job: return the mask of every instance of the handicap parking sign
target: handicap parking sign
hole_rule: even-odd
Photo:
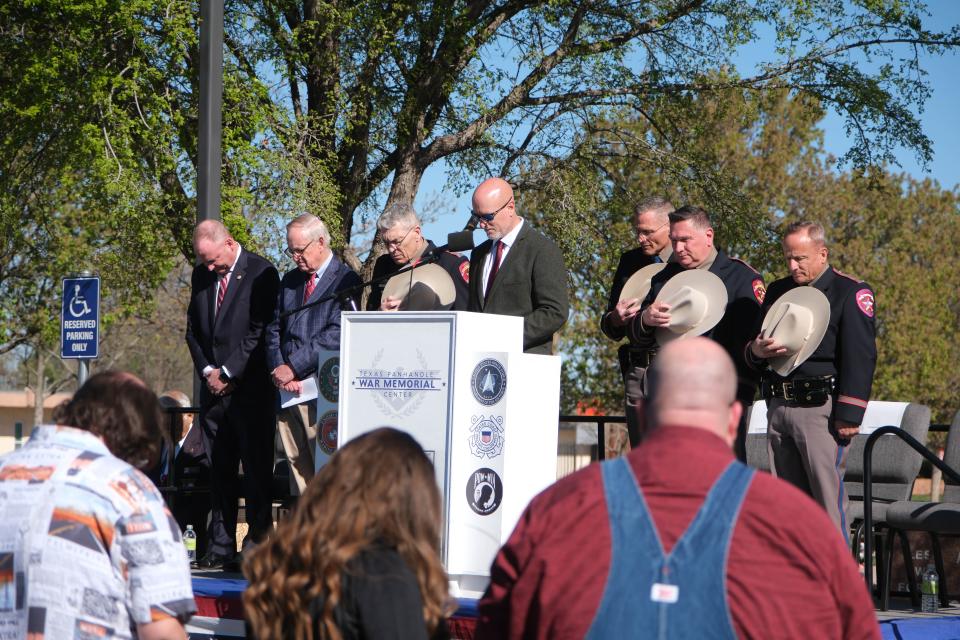
[[[99,328],[100,279],[96,276],[88,277],[64,278],[61,317],[61,358],[89,359],[98,358]]]

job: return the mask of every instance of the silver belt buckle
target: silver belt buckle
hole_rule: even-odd
[[[782,385],[783,395],[784,399],[790,402],[795,401],[795,397],[792,394],[788,389],[792,389],[792,384],[788,382],[783,382]]]

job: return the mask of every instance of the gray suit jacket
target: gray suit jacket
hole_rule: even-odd
[[[494,243],[489,239],[473,250],[470,262],[470,288],[469,311],[524,317],[523,346],[526,353],[552,354],[552,335],[561,328],[567,319],[569,308],[567,290],[567,273],[561,251],[556,244],[525,221],[514,243],[500,267],[486,301],[483,295],[483,264]]]

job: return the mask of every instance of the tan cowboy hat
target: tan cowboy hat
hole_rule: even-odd
[[[723,317],[728,299],[726,287],[718,276],[704,269],[690,269],[681,272],[670,278],[661,290],[655,301],[670,304],[670,325],[656,329],[656,341],[661,345],[676,339],[698,336],[712,329]]]
[[[382,294],[382,298],[390,297],[401,298],[400,310],[412,311],[439,310],[448,308],[455,301],[456,292],[454,283],[450,275],[440,266],[436,264],[429,264],[405,273],[396,275],[388,280]]]
[[[800,286],[791,290],[776,300],[766,314],[762,323],[760,337],[773,338],[787,349],[787,355],[768,359],[768,363],[775,372],[782,376],[787,376],[804,362],[817,348],[825,335],[830,319],[830,304],[824,293],[812,286]]]
[[[637,299],[642,302],[646,297],[651,287],[651,279],[665,267],[667,263],[655,263],[646,266],[637,271],[625,282],[619,297],[619,301],[633,299]]]

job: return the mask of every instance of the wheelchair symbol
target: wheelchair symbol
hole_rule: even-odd
[[[68,308],[71,315],[76,318],[91,314],[91,310],[84,296],[80,292],[81,286],[78,284],[74,286],[74,294],[69,303]]]

